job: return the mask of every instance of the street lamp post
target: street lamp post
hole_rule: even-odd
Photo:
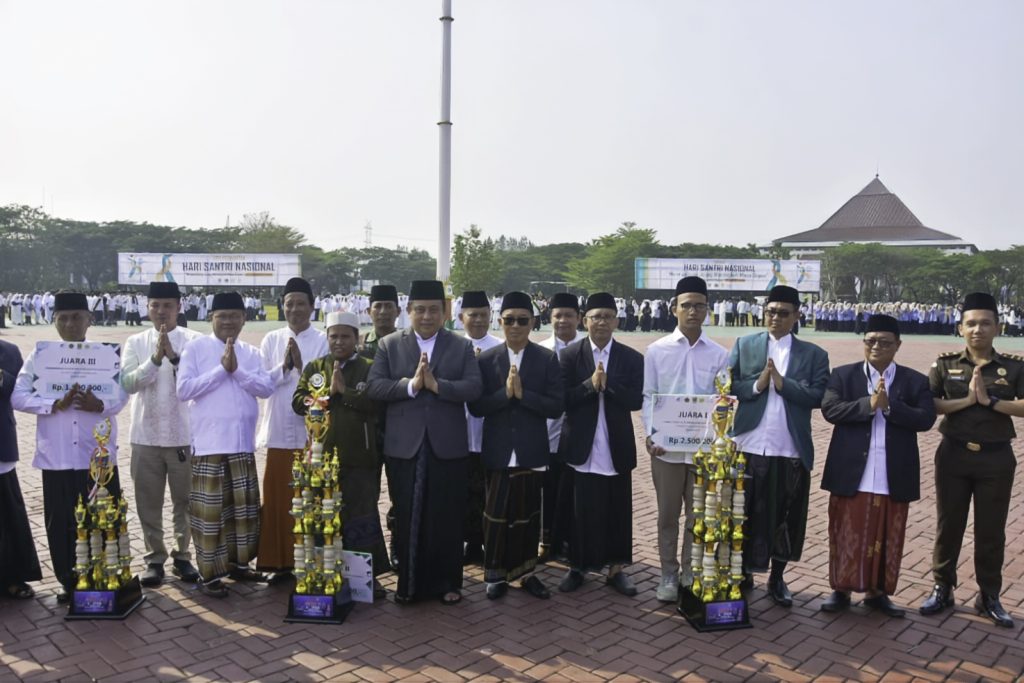
[[[450,119],[451,87],[451,26],[453,21],[451,0],[442,0],[442,14],[440,18],[443,28],[441,90],[441,114],[439,122],[439,215],[437,279],[447,284],[450,274],[450,214],[451,192],[451,131],[452,123]]]

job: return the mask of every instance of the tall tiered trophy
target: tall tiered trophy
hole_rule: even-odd
[[[745,493],[744,489],[745,457],[727,435],[735,417],[736,399],[729,395],[731,388],[731,372],[727,369],[719,373],[714,382],[718,396],[711,414],[709,428],[713,428],[715,437],[710,446],[702,447],[693,457],[696,470],[692,514],[694,521],[692,534],[683,541],[692,543],[692,585],[680,587],[678,611],[700,632],[750,627],[747,605],[739,587],[743,579],[742,554]]]
[[[86,501],[80,495],[74,511],[77,530],[76,547],[75,582],[65,619],[123,619],[145,600],[139,579],[131,573],[131,557],[127,524],[127,503],[123,496],[119,499],[113,497],[106,488],[115,473],[107,446],[111,432],[111,421],[106,419],[94,428],[93,433],[97,446],[90,458],[89,472],[93,485]]]
[[[342,623],[353,607],[350,588],[341,576],[342,530],[341,522],[342,502],[339,478],[339,462],[337,448],[325,453],[323,443],[329,429],[330,416],[327,410],[330,389],[323,374],[317,373],[310,378],[311,395],[307,399],[308,412],[305,418],[307,433],[307,445],[304,451],[296,451],[292,468],[293,492],[291,515],[295,518],[294,533],[294,570],[296,585],[289,602],[289,611],[284,621],[310,623]]]

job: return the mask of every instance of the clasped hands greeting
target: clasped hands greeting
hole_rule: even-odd
[[[52,408],[54,412],[64,410],[73,407],[81,411],[99,413],[103,411],[104,407],[103,401],[94,395],[91,389],[83,391],[81,386],[76,383],[68,390],[62,398],[55,401]]]
[[[784,378],[775,366],[773,359],[769,358],[764,369],[761,372],[755,384],[756,392],[761,393],[768,389],[769,384],[773,385],[777,392],[781,392],[783,384]]]
[[[439,390],[437,381],[430,368],[427,354],[424,351],[421,355],[419,364],[411,381],[411,384],[414,391],[418,392],[424,389],[437,394]]]

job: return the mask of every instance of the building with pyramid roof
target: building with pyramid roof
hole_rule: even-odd
[[[896,247],[927,247],[939,249],[947,253],[977,253],[977,247],[956,236],[925,226],[903,202],[884,185],[876,174],[875,178],[862,190],[844,204],[818,228],[790,235],[775,240],[764,249],[780,246],[789,250],[793,259],[820,255],[829,248],[846,243],[876,243]]]

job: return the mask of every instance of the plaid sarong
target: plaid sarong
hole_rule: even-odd
[[[195,457],[192,460],[192,486],[190,494],[191,527],[198,569],[203,581],[208,582],[227,575],[233,567],[250,562],[256,555],[258,546],[260,498],[256,465],[253,452]]]
[[[541,494],[544,474],[527,468],[510,468],[487,472],[486,504],[484,512],[483,526],[485,553],[485,582],[511,581],[529,574],[536,568],[541,529]]]

